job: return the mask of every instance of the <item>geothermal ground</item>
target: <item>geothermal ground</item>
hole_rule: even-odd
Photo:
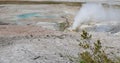
[[[83,51],[80,47],[79,44],[81,40],[80,37],[81,31],[79,32],[72,32],[64,30],[73,22],[74,15],[75,16],[78,11],[80,7],[81,6],[73,6],[61,4],[48,4],[24,5],[7,4],[5,4],[0,5],[0,63],[76,63],[78,59],[74,59],[79,57],[78,54]],[[83,25],[82,30],[83,28],[86,29],[93,37],[93,42],[94,42],[98,39],[100,39],[102,43],[102,45],[105,51],[109,56],[111,54],[109,53],[114,53],[115,55],[120,57],[120,28],[119,21],[116,21],[112,22],[93,22]]]

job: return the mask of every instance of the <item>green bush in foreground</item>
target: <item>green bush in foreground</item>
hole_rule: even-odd
[[[85,51],[79,54],[81,59],[79,63],[120,63],[120,62],[119,58],[115,58],[118,60],[116,61],[115,61],[109,58],[102,48],[102,46],[100,40],[96,40],[98,41],[94,42],[93,46],[92,44],[90,44],[92,37],[92,35],[91,35],[85,31],[83,29],[81,36],[82,42],[80,42],[79,46],[81,46]]]

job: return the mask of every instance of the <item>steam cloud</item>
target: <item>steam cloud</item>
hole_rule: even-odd
[[[120,21],[120,6],[119,8],[112,5],[104,5],[101,3],[85,3],[87,4],[83,4],[81,8],[80,9],[80,10],[74,19],[74,22],[71,28],[69,29],[73,30],[76,30],[83,22],[92,21]]]

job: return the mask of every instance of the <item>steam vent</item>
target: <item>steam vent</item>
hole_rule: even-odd
[[[120,63],[120,12],[120,1],[118,0],[0,0],[0,63]]]

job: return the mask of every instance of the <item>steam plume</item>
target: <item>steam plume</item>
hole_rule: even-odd
[[[83,4],[81,8],[80,9],[80,10],[74,19],[74,22],[71,28],[69,29],[74,30],[76,30],[83,22],[92,21],[120,21],[120,8],[117,8],[111,5],[107,5],[107,6],[101,4],[103,3],[85,3],[87,4]]]

